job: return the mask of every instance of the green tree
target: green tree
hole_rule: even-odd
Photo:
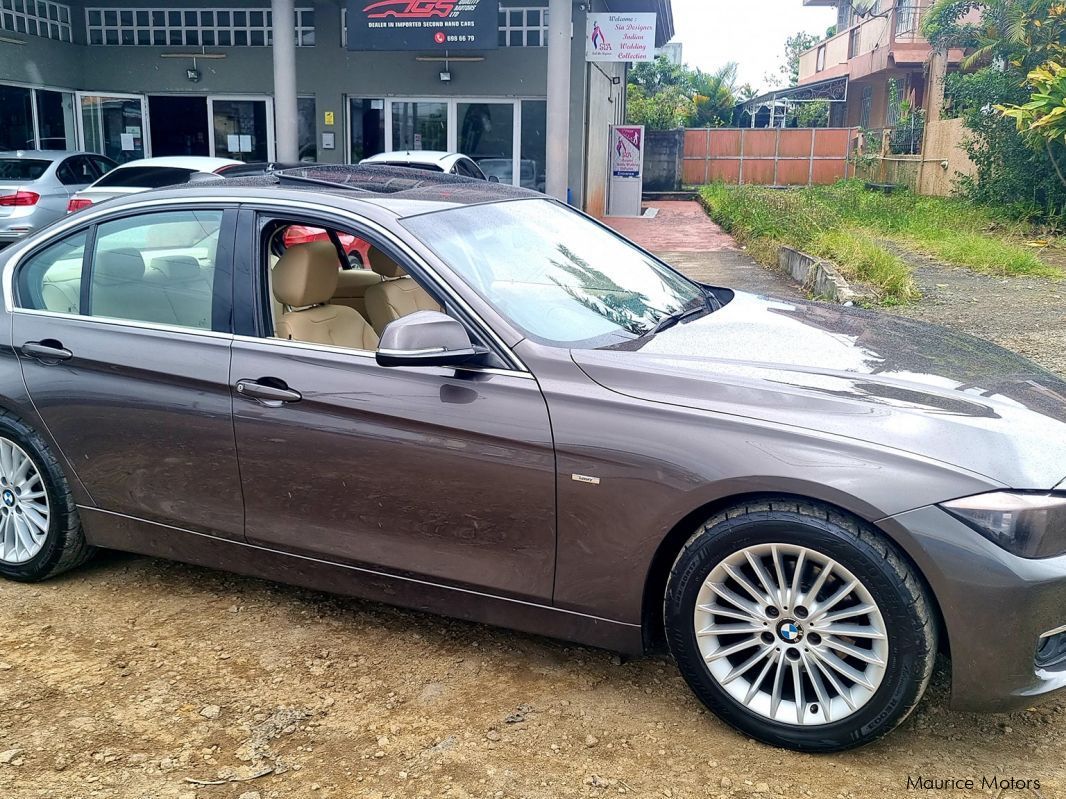
[[[800,32],[788,37],[785,42],[783,58],[775,74],[766,75],[766,81],[771,87],[776,88],[783,86],[795,86],[799,83],[800,75],[800,58],[802,54],[816,46],[822,40],[817,35],[804,32]]]
[[[1033,91],[1030,101],[1023,105],[1000,105],[996,108],[1005,116],[1015,120],[1018,130],[1036,147],[1046,149],[1050,160],[1060,181],[1066,186],[1066,176],[1058,161],[1056,150],[1066,139],[1066,67],[1053,61],[1045,66],[1032,71],[1028,77],[1028,82]]]
[[[628,83],[642,90],[646,95],[651,96],[670,88],[677,88],[688,94],[692,87],[691,78],[692,74],[686,67],[674,64],[664,56],[660,55],[650,62],[640,63],[630,71]]]
[[[959,188],[971,199],[1001,206],[1021,216],[1059,218],[1066,210],[1066,187],[1057,175],[1057,166],[1066,160],[1066,144],[1062,140],[1038,143],[1031,131],[1019,128],[1016,117],[1007,117],[995,107],[1021,107],[1035,100],[1033,87],[1027,87],[1027,75],[1051,62],[1062,64],[1066,54],[1066,5],[1060,0],[938,0],[923,21],[923,33],[938,49],[963,48],[966,52],[963,72],[949,74],[945,85],[950,110],[963,118],[971,135],[964,145],[976,167],[975,177],[960,179]]]
[[[652,130],[668,130],[687,126],[695,114],[695,102],[678,87],[668,87],[649,97],[639,86],[629,85],[627,89],[627,123],[632,124],[643,125]]]
[[[688,124],[692,127],[725,127],[732,123],[734,111],[737,101],[738,64],[730,63],[714,72],[704,72],[698,69],[692,73],[691,80],[695,112]]]

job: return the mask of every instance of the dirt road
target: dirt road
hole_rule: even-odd
[[[620,664],[608,653],[160,561],[108,554],[84,569],[43,586],[0,583],[0,796],[117,799],[394,796],[544,797],[631,795],[649,797],[911,797],[906,778],[976,778],[974,791],[919,792],[930,796],[1066,797],[1066,698],[1012,716],[976,717],[946,711],[942,674],[915,716],[886,741],[858,752],[820,758],[785,753],[745,740],[702,710],[669,662],[649,658]],[[981,777],[1040,780],[1039,790],[983,790]]]

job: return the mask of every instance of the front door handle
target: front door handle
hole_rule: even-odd
[[[301,393],[288,387],[284,382],[276,378],[262,378],[258,380],[242,379],[235,384],[238,395],[271,407],[279,407],[284,404],[302,401]]]
[[[24,343],[21,348],[22,355],[44,362],[50,362],[55,363],[72,359],[74,354],[68,349],[64,348],[61,342],[51,339],[47,339],[38,342],[32,341]]]

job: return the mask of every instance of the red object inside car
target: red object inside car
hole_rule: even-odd
[[[317,241],[330,241],[329,234],[325,229],[300,225],[291,225],[285,231],[283,238],[284,247],[289,248],[296,245],[309,243]],[[348,234],[338,232],[338,237],[342,247],[347,255],[358,254],[364,266],[368,265],[368,252],[370,245],[363,240]]]
[[[19,191],[13,194],[0,196],[0,206],[35,206],[40,198],[39,194],[28,191]]]

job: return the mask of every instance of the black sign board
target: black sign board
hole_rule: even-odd
[[[347,0],[347,49],[353,51],[428,51],[489,50],[498,48],[499,0]]]

